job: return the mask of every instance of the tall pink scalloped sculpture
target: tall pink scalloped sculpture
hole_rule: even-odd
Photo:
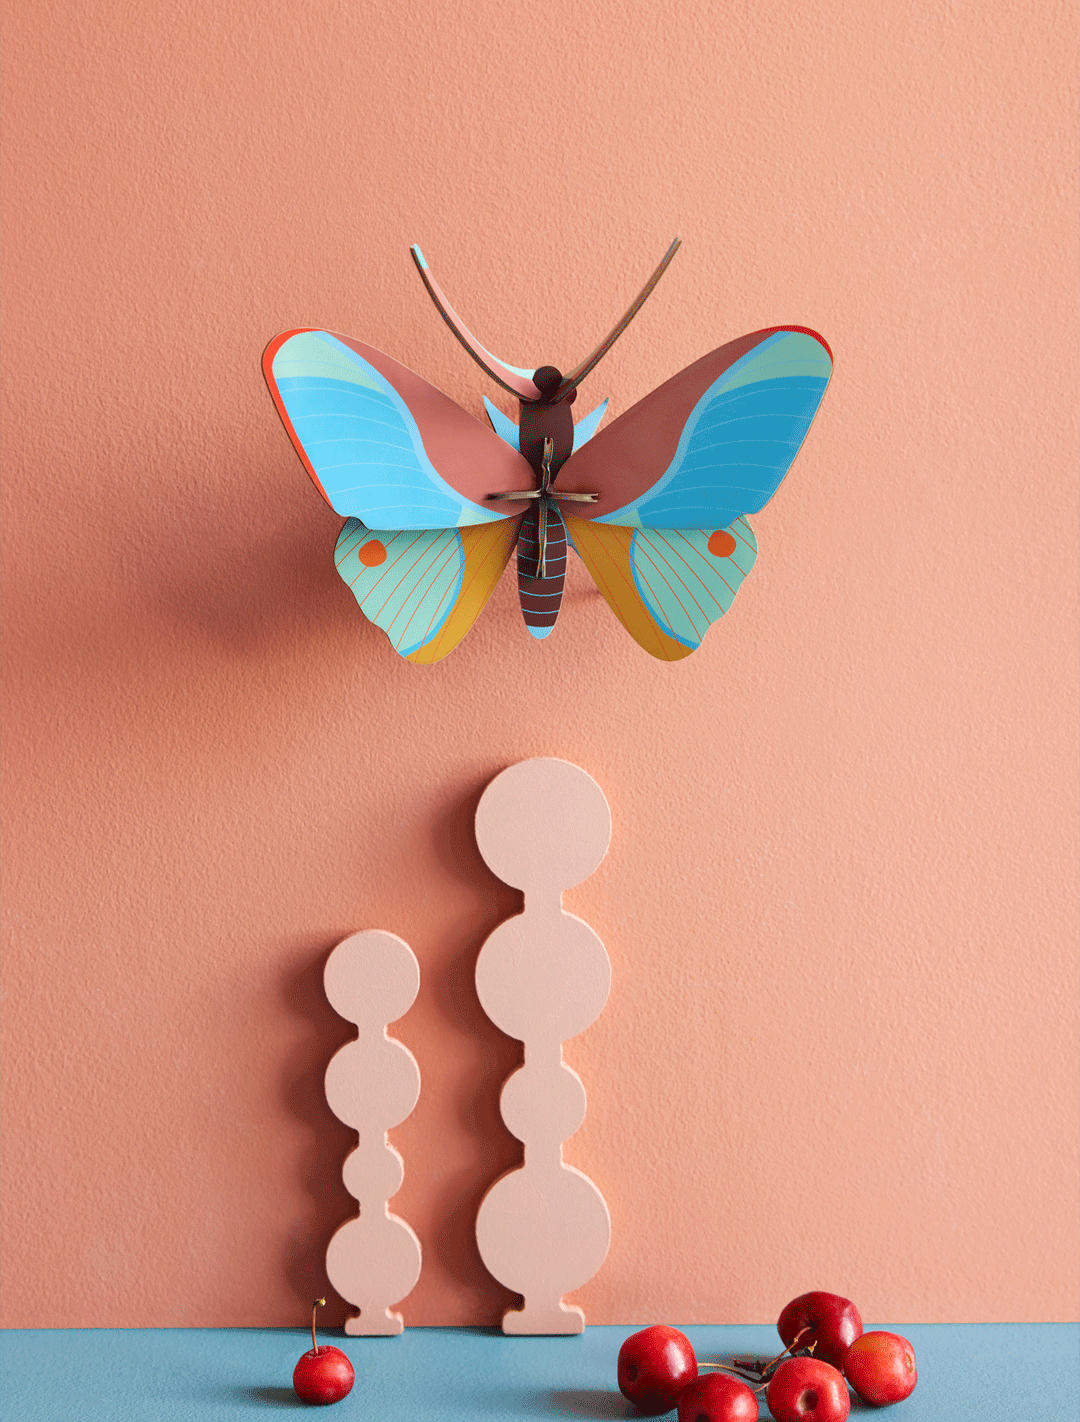
[[[611,831],[610,809],[600,787],[583,769],[561,760],[542,758],[517,763],[496,777],[486,789],[476,811],[476,839],[486,863],[501,880],[524,891],[524,912],[498,926],[483,945],[475,971],[480,1003],[495,1025],[524,1043],[524,1064],[506,1080],[501,1097],[501,1112],[508,1129],[524,1143],[524,1164],[496,1179],[479,1205],[475,1234],[483,1262],[496,1279],[523,1296],[523,1307],[506,1311],[501,1325],[507,1334],[574,1334],[584,1330],[584,1311],[561,1300],[563,1294],[584,1284],[601,1266],[610,1244],[610,1216],[602,1194],[587,1176],[562,1160],[562,1143],[579,1128],[586,1113],[586,1095],[581,1079],[562,1059],[562,1043],[587,1028],[601,1012],[610,991],[611,965],[601,940],[585,922],[561,909],[562,892],[591,875],[607,853]]]
[[[416,1060],[405,1046],[387,1034],[387,1025],[406,1014],[419,989],[419,965],[408,944],[391,933],[371,929],[348,937],[331,952],[324,973],[325,992],[333,1010],[358,1026],[358,1036],[335,1053],[325,1074],[325,1093],[333,1114],[359,1132],[359,1143],[346,1159],[342,1174],[347,1190],[359,1201],[359,1214],[342,1225],[330,1240],[326,1257],[326,1273],[337,1292],[360,1311],[345,1321],[345,1332],[354,1335],[393,1335],[403,1331],[403,1317],[388,1306],[409,1294],[421,1272],[421,1245],[409,1224],[389,1212],[388,1201],[401,1187],[404,1171],[401,1155],[388,1143],[387,1130],[409,1117],[420,1095],[420,1074]]]

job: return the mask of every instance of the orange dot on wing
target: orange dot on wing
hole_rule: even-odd
[[[727,557],[735,552],[737,545],[735,538],[725,528],[711,533],[707,546],[710,553],[718,557]]]
[[[387,550],[380,540],[374,539],[363,545],[359,550],[357,555],[360,562],[368,567],[375,567],[385,562],[387,555]]]

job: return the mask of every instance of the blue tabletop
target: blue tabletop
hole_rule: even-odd
[[[171,1330],[29,1330],[0,1332],[0,1415],[8,1422],[205,1422],[304,1408],[290,1388],[295,1361],[311,1344],[303,1329]],[[329,1330],[320,1338],[345,1349],[357,1373],[352,1393],[325,1415],[338,1419],[393,1419],[398,1422],[462,1422],[466,1419],[625,1419],[639,1416],[616,1389],[616,1354],[632,1327],[592,1327],[572,1338],[511,1338],[487,1329],[408,1329],[397,1338],[351,1339]],[[907,1336],[915,1349],[920,1381],[910,1398],[883,1414],[853,1398],[852,1418],[866,1412],[903,1422],[1066,1422],[1077,1415],[1080,1396],[1080,1326],[1069,1324],[922,1325],[874,1323]],[[685,1328],[700,1359],[729,1362],[732,1356],[770,1357],[776,1348],[776,1330],[766,1326],[692,1326]]]

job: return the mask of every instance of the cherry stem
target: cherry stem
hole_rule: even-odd
[[[813,1332],[809,1325],[800,1331],[790,1345],[783,1350],[783,1352],[768,1362],[763,1364],[759,1361],[751,1362],[733,1358],[733,1364],[756,1374],[758,1378],[762,1378],[788,1354],[800,1347],[800,1340],[807,1332]],[[809,1346],[808,1351],[812,1352],[817,1340]]]
[[[313,1302],[312,1317],[312,1331],[313,1351],[318,1353],[318,1346],[316,1341],[315,1324],[315,1320],[317,1307],[326,1305],[326,1298],[319,1298]]]
[[[757,1379],[742,1371],[736,1367],[717,1363],[701,1362],[699,1361],[698,1365],[699,1369],[704,1368],[714,1368],[723,1370],[733,1374],[741,1379],[745,1381],[756,1381]]]

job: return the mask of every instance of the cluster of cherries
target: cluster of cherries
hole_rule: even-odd
[[[619,1390],[646,1416],[656,1416],[678,1407],[678,1422],[752,1422],[759,1417],[757,1392],[764,1391],[769,1412],[777,1422],[845,1422],[851,1409],[847,1383],[866,1403],[882,1407],[905,1399],[916,1386],[917,1376],[913,1346],[899,1335],[884,1331],[864,1332],[859,1311],[850,1300],[827,1292],[809,1292],[789,1302],[776,1323],[785,1350],[768,1362],[734,1360],[733,1365],[698,1363],[691,1342],[679,1330],[662,1324],[645,1329],[624,1340],[618,1359]],[[699,1367],[719,1370],[699,1375]]]

